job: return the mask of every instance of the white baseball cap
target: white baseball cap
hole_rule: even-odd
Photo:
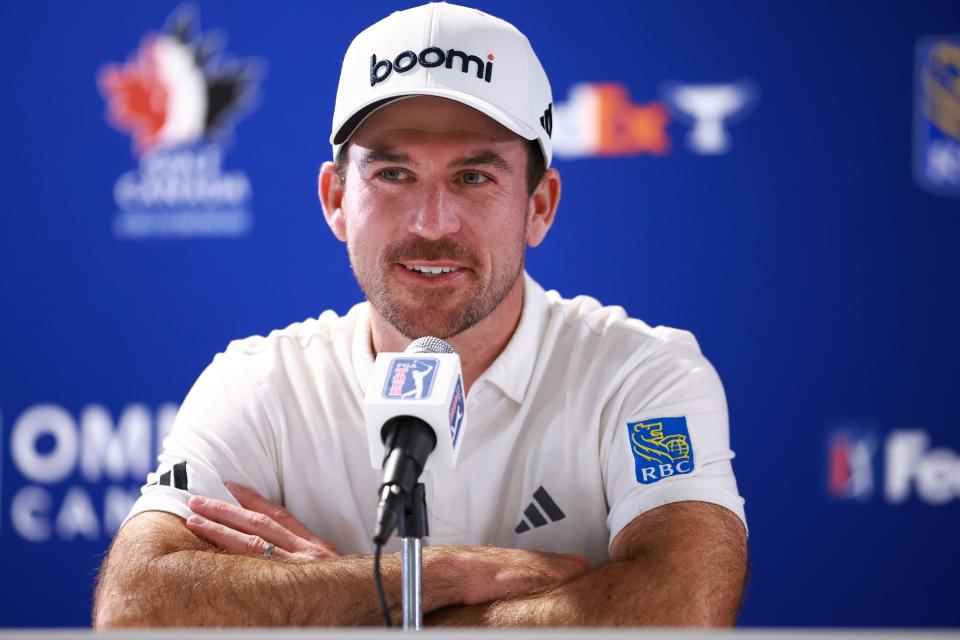
[[[539,141],[547,167],[552,160],[552,94],[548,79],[527,38],[511,24],[477,10],[447,3],[432,3],[394,13],[361,32],[349,46],[342,65],[330,138],[334,157],[360,124],[376,110],[396,100],[421,95],[437,96],[458,101],[480,111],[525,139]]]

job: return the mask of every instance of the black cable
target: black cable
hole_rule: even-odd
[[[382,545],[376,545],[374,559],[374,579],[382,613],[384,618],[385,627],[389,628],[392,627],[392,619],[385,595],[382,583],[381,570],[381,557]]]

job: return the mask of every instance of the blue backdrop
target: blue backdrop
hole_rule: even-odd
[[[633,317],[692,330],[724,380],[729,399],[735,464],[751,527],[751,577],[741,621],[744,625],[958,626],[960,432],[954,403],[960,358],[958,289],[960,220],[960,15],[955,2],[873,3],[623,2],[537,3],[476,1],[476,6],[511,21],[529,36],[552,80],[563,196],[556,224],[542,247],[529,253],[528,270],[546,287],[624,306]],[[184,64],[184,45],[158,35],[176,23],[174,3],[49,3],[18,1],[0,5],[0,52],[5,74],[0,110],[3,189],[0,225],[0,542],[4,559],[2,626],[87,626],[93,580],[104,550],[156,454],[156,443],[199,371],[233,338],[265,333],[331,308],[344,313],[360,296],[341,246],[327,230],[314,192],[318,166],[329,157],[328,135],[340,59],[354,33],[398,7],[388,3],[202,3],[195,7],[208,61],[202,66]],[[194,100],[207,96],[206,121]]]

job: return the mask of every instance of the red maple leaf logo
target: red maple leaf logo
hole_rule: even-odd
[[[135,153],[140,155],[157,145],[159,133],[166,121],[168,93],[158,73],[154,50],[154,39],[145,40],[138,52],[124,65],[109,65],[103,68],[98,76],[98,85],[108,104],[109,111],[107,119],[116,129],[132,134]]]

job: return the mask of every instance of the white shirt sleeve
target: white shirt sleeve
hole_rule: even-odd
[[[186,519],[192,512],[186,504],[190,495],[202,495],[238,504],[223,483],[231,481],[246,485],[272,500],[279,499],[280,490],[277,471],[277,445],[266,409],[260,398],[261,387],[251,365],[251,357],[240,350],[228,349],[226,353],[218,354],[192,387],[178,413],[170,433],[164,440],[157,471],[148,475],[147,481],[126,520],[143,511],[165,511]]]
[[[608,522],[610,545],[619,532],[636,517],[658,506],[681,501],[702,501],[719,505],[733,512],[746,524],[743,499],[739,494],[731,463],[734,453],[730,448],[727,406],[722,384],[715,370],[702,355],[691,335],[678,331],[685,336],[676,341],[669,340],[646,358],[627,377],[617,398],[607,407],[601,451],[605,488],[609,507]]]

